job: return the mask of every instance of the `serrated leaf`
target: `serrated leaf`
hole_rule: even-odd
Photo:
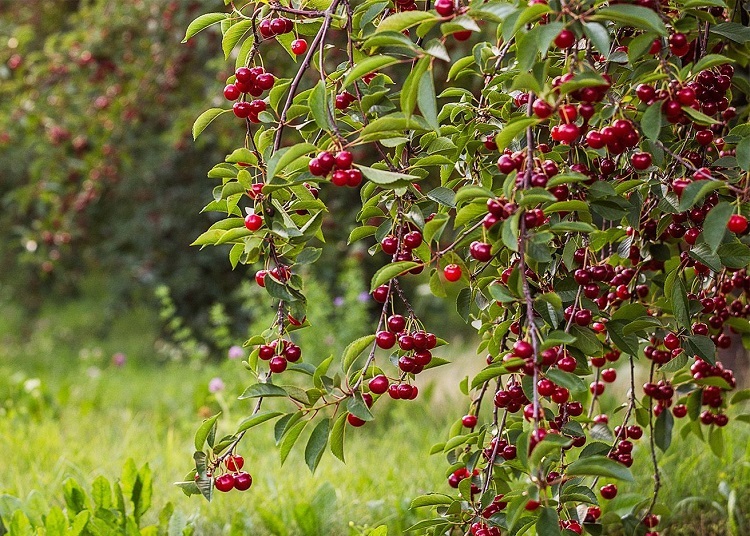
[[[353,341],[347,346],[343,353],[342,360],[342,369],[346,372],[363,351],[374,343],[376,336],[372,334],[371,335],[367,335]]]
[[[347,413],[343,413],[338,416],[331,429],[329,441],[331,453],[341,461],[345,463],[344,446],[344,442],[347,419]]]
[[[661,109],[661,102],[657,102],[647,107],[641,119],[641,129],[646,137],[651,140],[657,140],[661,131],[664,121]]]
[[[426,21],[435,20],[439,18],[432,13],[417,10],[415,11],[405,11],[391,15],[383,19],[377,27],[375,31],[377,33],[389,31],[397,32],[401,32],[406,29]]]
[[[195,121],[192,128],[193,139],[195,140],[206,127],[218,117],[223,114],[230,111],[230,110],[218,108],[212,108],[202,113]]]
[[[314,473],[327,446],[330,426],[330,419],[326,418],[320,421],[311,434],[305,449],[305,460],[308,467],[312,473]]]
[[[341,87],[345,88],[359,80],[364,76],[373,72],[394,64],[399,63],[399,59],[385,55],[376,55],[374,56],[367,57],[357,62],[349,72],[347,73],[342,82]]]
[[[224,34],[222,38],[222,48],[224,53],[225,59],[228,59],[234,47],[245,34],[249,32],[252,34],[252,20],[248,19],[244,19],[231,26]]]
[[[601,24],[594,22],[583,22],[583,28],[585,35],[589,38],[596,49],[605,56],[608,56],[610,52],[610,38],[608,30]]]
[[[667,36],[667,30],[663,22],[659,16],[654,10],[641,6],[629,4],[618,4],[609,6],[598,10],[592,18],[597,20],[618,22],[623,26],[632,26],[646,30],[653,31],[662,36]]]
[[[566,471],[568,475],[587,476],[600,476],[633,482],[634,479],[630,469],[619,463],[610,459],[606,456],[596,455],[576,460],[569,465]]]
[[[514,138],[529,127],[536,125],[540,120],[533,117],[523,117],[514,120],[506,124],[500,132],[495,137],[495,141],[500,151],[501,151],[509,147]]]
[[[227,13],[208,13],[199,16],[189,24],[184,38],[181,43],[184,43],[196,34],[210,26],[219,22],[227,18]]]
[[[268,383],[259,383],[250,386],[244,390],[244,392],[237,398],[241,400],[249,398],[270,397],[286,397],[287,393],[282,387]]]
[[[237,432],[241,432],[273,419],[283,414],[277,411],[270,411],[257,414],[253,416],[248,417],[241,422],[238,427]]]
[[[205,443],[211,434],[217,422],[217,420],[221,413],[217,413],[217,414],[208,419],[204,420],[203,422],[196,432],[194,439],[194,444],[196,451],[202,450]]]
[[[537,534],[547,536],[560,536],[561,534],[559,522],[559,517],[557,512],[554,508],[546,507],[541,510],[539,517],[536,522],[536,528]]]
[[[456,500],[452,497],[438,493],[431,493],[419,496],[413,499],[409,508],[416,508],[441,505],[451,505]]]
[[[365,178],[376,184],[393,188],[405,187],[410,185],[413,182],[421,179],[417,176],[400,173],[377,169],[365,166],[357,165],[355,166],[361,170]]]
[[[311,114],[315,122],[319,128],[328,131],[332,130],[329,102],[327,97],[326,84],[322,79],[315,86],[309,95],[308,102]]]
[[[400,94],[400,100],[401,110],[407,119],[411,116],[417,103],[420,81],[423,74],[428,70],[430,63],[430,57],[426,56],[418,61],[407,77],[403,84]]]
[[[306,426],[310,421],[305,420],[296,423],[287,431],[281,440],[279,448],[281,463],[283,465],[291,450]]]
[[[302,156],[317,151],[317,147],[309,143],[299,143],[289,147],[283,148],[276,152],[267,162],[267,177],[270,179],[279,174],[283,173],[286,167]]]
[[[671,444],[674,421],[671,411],[666,409],[660,413],[656,420],[654,427],[654,441],[657,447],[663,452],[667,450]]]
[[[572,393],[579,393],[587,391],[587,386],[583,380],[578,376],[572,373],[566,372],[556,368],[550,367],[545,373],[547,377],[559,386],[567,388]]]
[[[401,275],[416,267],[421,265],[421,263],[410,261],[399,261],[382,267],[373,276],[371,283],[371,292],[375,290],[378,287],[386,283],[392,279]]]
[[[438,109],[435,92],[432,69],[428,68],[421,76],[418,83],[417,102],[420,112],[427,122],[433,129],[436,133],[440,133],[440,124],[438,120]]]
[[[726,227],[729,220],[734,211],[734,207],[730,204],[723,201],[710,210],[704,221],[702,235],[704,240],[709,247],[712,253],[716,253],[727,231]]]
[[[671,298],[671,302],[673,313],[680,327],[685,329],[689,329],[691,325],[689,306],[685,285],[681,277],[678,275],[672,287]]]

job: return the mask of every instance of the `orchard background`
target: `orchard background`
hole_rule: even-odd
[[[337,0],[301,3],[104,2],[0,3],[2,214],[0,440],[7,462],[0,478],[0,534],[399,534],[407,532],[443,534],[744,534],[750,527],[746,368],[750,194],[748,11],[742,4],[712,0],[677,2],[403,2]]]

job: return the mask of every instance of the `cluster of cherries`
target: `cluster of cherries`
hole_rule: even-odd
[[[294,32],[294,23],[292,20],[282,17],[264,19],[259,23],[258,28],[260,35],[265,39],[270,39],[276,36]],[[305,53],[308,47],[307,42],[303,39],[298,38],[293,41],[290,48],[295,55],[300,55]]]
[[[233,105],[233,112],[237,117],[249,120],[254,123],[259,123],[258,115],[267,109],[266,102],[261,99],[247,100],[247,94],[257,98],[265,91],[270,89],[274,86],[275,78],[271,73],[266,72],[262,66],[255,67],[240,67],[235,72],[235,82],[224,87],[224,96],[227,100],[236,101]]]
[[[257,271],[255,275],[255,282],[261,287],[265,287],[265,278],[269,275],[275,279],[282,282],[287,281],[291,276],[291,269],[285,265],[281,264],[269,270],[263,269]]]
[[[360,185],[362,180],[362,174],[360,170],[356,168],[352,168],[353,158],[353,154],[349,151],[343,150],[338,152],[335,156],[327,151],[323,151],[309,161],[308,168],[312,175],[320,177],[324,177],[331,174],[331,182],[337,186],[345,186],[356,187]]]
[[[371,379],[367,384],[371,392],[379,395],[387,392],[392,399],[411,400],[415,399],[418,395],[418,387],[401,381],[393,383],[383,374],[379,374]]]
[[[260,346],[258,355],[259,359],[269,362],[269,368],[272,373],[280,373],[285,371],[289,362],[293,363],[299,361],[301,357],[301,348],[289,340],[279,339]]]
[[[420,330],[413,332],[406,331],[406,318],[398,313],[387,317],[386,323],[387,329],[378,331],[376,335],[376,343],[379,348],[386,349],[391,349],[397,344],[402,353],[398,360],[398,366],[402,372],[416,374],[420,373],[430,362],[432,358],[431,350],[437,346],[437,339],[435,334]]]
[[[711,408],[700,413],[700,420],[702,424],[707,425],[714,424],[720,427],[726,426],[728,419],[727,415],[722,413],[714,413],[711,409],[718,409],[722,407],[724,390],[718,386],[704,386],[702,389],[701,400],[701,404]],[[702,379],[712,377],[722,377],[732,389],[736,386],[736,381],[731,370],[724,368],[723,364],[717,361],[715,365],[711,365],[705,361],[697,359],[690,368],[694,379]]]
[[[231,455],[225,461],[227,472],[219,476],[214,479],[214,485],[216,489],[222,492],[227,492],[233,489],[244,491],[250,488],[252,484],[252,476],[248,473],[240,470],[244,467],[244,460],[242,456],[236,455]]]
[[[633,447],[633,443],[629,440],[639,440],[643,435],[643,429],[637,425],[631,425],[624,428],[620,426],[615,427],[614,431],[615,437],[622,438],[613,449],[609,452],[608,457],[613,460],[618,462],[627,467],[631,467],[633,463],[632,453]]]
[[[396,261],[415,261],[413,250],[421,246],[423,242],[423,235],[416,227],[411,224],[407,224],[403,229],[394,229],[394,232],[402,231],[403,235],[399,245],[399,238],[394,234],[389,234],[382,239],[380,245],[383,252],[389,255],[394,256]],[[409,273],[418,274],[423,271],[424,266],[420,264],[409,271]]]
[[[683,105],[710,116],[721,113],[724,120],[732,119],[736,114],[735,108],[730,107],[726,92],[730,89],[735,68],[727,64],[719,67],[715,70],[711,69],[704,70],[699,73],[695,80],[682,85],[675,81],[671,82],[667,89],[655,89],[652,85],[642,84],[636,88],[636,94],[641,101],[650,105],[662,100],[662,109],[668,121],[675,123],[688,123],[691,119],[683,112]],[[713,140],[713,132],[706,126],[694,125],[698,132],[695,140],[702,146],[709,145]],[[684,34],[677,33],[670,36],[670,45],[673,40],[686,40]],[[716,129],[720,129],[722,125],[718,124]]]

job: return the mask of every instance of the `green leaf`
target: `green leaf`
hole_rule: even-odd
[[[276,385],[268,383],[260,383],[249,386],[244,391],[238,398],[240,400],[249,398],[270,397],[286,397],[287,393],[284,389]]]
[[[734,22],[722,22],[722,23],[711,25],[709,30],[711,33],[725,37],[737,43],[744,44],[750,42],[750,29],[748,26]]]
[[[495,364],[489,366],[480,371],[472,380],[470,388],[474,389],[488,380],[495,378],[508,373],[508,366],[513,367],[523,365],[523,360],[510,359],[508,363],[503,363],[503,365]]]
[[[583,22],[583,28],[585,35],[589,38],[596,49],[604,56],[609,56],[610,50],[610,38],[608,30],[601,24],[594,22]]]
[[[559,517],[556,510],[550,507],[544,507],[541,512],[535,526],[537,534],[547,536],[560,536],[561,534],[559,522]]]
[[[712,426],[709,432],[709,438],[708,440],[711,450],[717,457],[722,458],[725,450],[724,445],[723,428],[715,426]]]
[[[429,21],[438,19],[437,15],[432,13],[417,10],[415,11],[407,11],[394,14],[383,19],[377,27],[375,31],[377,33],[388,31],[401,32],[406,29],[426,21]]]
[[[305,420],[298,422],[288,429],[282,439],[279,448],[281,463],[283,465],[297,440],[306,426],[310,421]]]
[[[416,267],[421,265],[421,263],[410,261],[400,261],[383,266],[375,273],[371,281],[371,292],[381,285],[385,284],[392,279],[401,275]]]
[[[437,187],[426,194],[427,197],[441,205],[453,208],[457,205],[455,204],[456,195],[454,191],[448,188],[442,187]]]
[[[252,20],[248,19],[244,19],[231,26],[224,34],[222,38],[222,48],[224,53],[225,59],[228,59],[234,47],[245,34],[250,32],[252,36]]]
[[[374,418],[367,405],[364,401],[361,393],[357,392],[347,400],[347,411],[357,417],[365,421],[372,421]]]
[[[679,326],[684,329],[690,329],[691,323],[689,305],[686,288],[682,278],[678,275],[672,287],[671,298],[672,309]]]
[[[750,137],[745,137],[737,144],[736,149],[736,154],[737,162],[740,168],[746,171],[750,170]]]
[[[688,106],[683,106],[682,108],[684,113],[690,117],[695,123],[702,125],[711,125],[716,124],[719,122],[711,117]]]
[[[342,82],[341,87],[345,88],[368,74],[399,62],[397,58],[385,55],[376,55],[374,56],[366,57],[355,64],[353,68],[347,73]]]
[[[716,66],[727,64],[733,62],[733,60],[725,56],[718,54],[707,54],[701,58],[698,62],[693,65],[692,70],[693,73],[698,73],[703,70],[709,69]]]
[[[288,147],[282,148],[273,155],[267,162],[267,174],[268,180],[283,173],[286,167],[302,156],[317,151],[317,147],[309,143],[299,143]]]
[[[411,509],[416,508],[441,505],[451,505],[456,500],[452,497],[438,493],[430,493],[428,494],[419,496],[413,499],[410,506]]]
[[[629,4],[618,4],[609,6],[598,10],[592,18],[596,20],[618,22],[623,27],[632,26],[649,31],[653,31],[662,36],[667,36],[667,30],[663,22],[659,16],[654,10],[641,6]]]
[[[277,411],[270,411],[268,412],[263,412],[246,418],[240,423],[238,427],[237,432],[241,432],[256,426],[273,419],[283,414]]]
[[[329,441],[332,454],[341,461],[345,463],[344,448],[345,431],[347,422],[347,413],[341,413],[336,419],[331,429]]]
[[[196,432],[194,439],[194,445],[196,450],[198,451],[202,450],[205,443],[214,430],[217,420],[221,413],[217,413],[217,414],[208,419],[204,420],[203,422]]]
[[[216,108],[212,108],[202,113],[195,121],[192,128],[193,139],[195,140],[206,127],[219,116],[231,110]]]
[[[550,367],[545,373],[547,377],[559,386],[567,388],[572,393],[578,393],[585,392],[587,389],[585,382],[578,376],[572,373],[566,372],[556,368]]]
[[[427,122],[433,129],[436,133],[440,133],[440,124],[438,120],[438,109],[435,92],[432,69],[427,69],[421,76],[419,80],[417,98],[417,103],[422,114]]]
[[[720,272],[722,268],[720,259],[711,249],[707,244],[702,243],[695,246],[689,250],[689,256],[708,267],[715,272]]]
[[[500,151],[507,149],[514,138],[529,127],[533,126],[539,123],[539,119],[532,117],[521,117],[506,124],[502,130],[496,135],[495,140]]]
[[[387,186],[393,188],[399,188],[408,186],[413,182],[421,179],[417,176],[400,173],[377,169],[365,166],[357,165],[355,166],[360,169],[365,177],[372,182],[381,186]]]
[[[657,418],[654,428],[654,441],[657,447],[664,452],[668,449],[671,443],[674,420],[671,411],[667,409],[661,412]]]
[[[417,103],[420,81],[422,76],[429,68],[431,59],[427,55],[418,61],[405,80],[400,93],[400,100],[401,110],[407,119],[411,116]]]
[[[198,17],[189,24],[184,38],[181,43],[184,43],[196,34],[208,27],[221,21],[227,18],[227,13],[207,13]]]
[[[314,473],[326,448],[328,441],[330,423],[330,419],[326,418],[319,422],[311,434],[305,449],[305,460],[308,467],[312,473]]]
[[[729,268],[733,268],[737,269],[746,268],[750,263],[750,248],[744,244],[738,241],[721,245],[717,251],[723,265]]]
[[[319,128],[328,131],[332,130],[332,126],[330,116],[330,109],[326,89],[326,83],[320,79],[309,95],[308,100],[311,114],[315,122]]]
[[[112,503],[112,492],[110,483],[104,476],[100,475],[92,483],[92,489],[91,496],[97,508],[102,508],[106,509],[111,507]]]
[[[658,139],[662,127],[664,123],[661,107],[661,102],[649,105],[643,114],[641,121],[641,127],[644,134],[648,139],[653,140]]]
[[[734,207],[728,203],[723,201],[710,210],[704,221],[702,234],[703,238],[710,248],[712,253],[716,253],[727,231],[727,224],[734,211]]]
[[[363,351],[374,343],[376,336],[372,334],[371,335],[367,335],[353,341],[347,346],[343,353],[342,360],[342,369],[346,372]]]
[[[716,347],[709,337],[702,335],[692,335],[685,338],[682,346],[689,355],[697,355],[712,365],[715,363]]]
[[[590,476],[600,476],[633,482],[634,479],[630,469],[619,463],[612,460],[605,456],[596,455],[584,458],[580,458],[569,465],[567,471],[567,475]]]

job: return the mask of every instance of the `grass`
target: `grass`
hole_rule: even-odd
[[[189,519],[197,534],[345,535],[362,533],[357,527],[388,524],[390,534],[402,534],[406,527],[428,514],[408,511],[411,497],[434,490],[447,492],[444,459],[426,457],[431,445],[444,439],[449,423],[460,416],[466,403],[453,404],[446,392],[454,391],[469,356],[462,356],[442,374],[433,376],[433,396],[423,390],[422,402],[388,402],[376,421],[359,430],[348,429],[346,466],[327,453],[315,475],[309,474],[298,448],[281,468],[269,426],[255,430],[241,449],[255,482],[249,492],[222,494],[210,504],[197,497],[187,498],[173,484],[191,468],[192,438],[202,413],[227,409],[222,419],[222,431],[229,432],[250,406],[234,399],[249,381],[236,360],[196,368],[182,363],[158,363],[154,356],[156,314],[144,308],[120,309],[116,303],[87,299],[48,305],[30,325],[18,309],[7,303],[0,324],[0,447],[5,467],[0,474],[0,492],[24,498],[34,491],[50,504],[62,506],[62,482],[72,476],[86,486],[99,474],[115,480],[128,457],[139,466],[148,462],[154,472],[154,505],[147,517],[153,523],[161,507],[169,501]],[[707,445],[692,437],[675,444],[661,459],[663,483],[661,502],[672,505],[670,527],[661,533],[668,536],[747,534],[750,527],[750,427],[732,423],[725,434],[726,451],[722,459],[713,455]],[[646,443],[635,447],[636,485],[621,487],[619,497],[604,507],[606,513],[648,497],[652,485]],[[206,387],[212,377],[222,377],[227,388],[216,397]],[[123,351],[129,358],[123,368],[112,365],[111,355]]]

